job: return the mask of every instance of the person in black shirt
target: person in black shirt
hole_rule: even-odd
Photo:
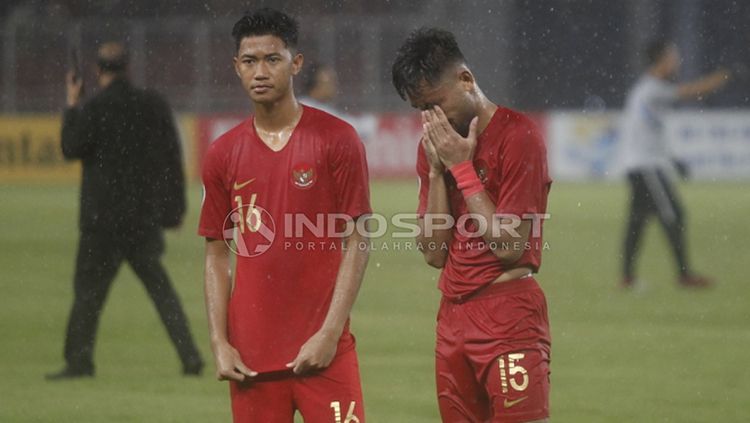
[[[168,104],[155,92],[135,88],[126,77],[128,54],[122,43],[108,42],[101,45],[98,52],[98,83],[101,91],[80,108],[83,84],[74,71],[67,75],[67,108],[64,113],[61,140],[63,155],[70,160],[81,160],[83,173],[80,197],[80,235],[74,280],[74,301],[68,322],[64,352],[66,366],[59,372],[46,375],[49,380],[94,376],[93,350],[96,332],[101,312],[112,282],[122,262],[126,260],[143,283],[156,307],[182,362],[184,375],[200,375],[204,364],[194,342],[179,299],[159,258],[164,250],[163,228],[180,227],[186,208],[184,180],[180,144]]]

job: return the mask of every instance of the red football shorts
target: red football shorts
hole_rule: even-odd
[[[288,373],[262,374],[256,377],[253,381],[240,383],[230,382],[230,389],[234,423],[293,423],[295,413],[298,409],[306,423],[365,423],[364,410],[356,350],[352,348],[338,354],[328,368],[308,376],[293,376]]]
[[[545,296],[536,281],[531,277],[490,285],[461,303],[443,298],[438,315],[436,355],[436,379],[439,407],[443,422],[525,422],[543,419],[549,416],[550,335]]]

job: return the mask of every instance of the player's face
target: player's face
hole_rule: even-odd
[[[324,68],[319,71],[316,76],[316,85],[318,88],[319,94],[323,100],[328,101],[334,98],[336,94],[337,90],[337,80],[336,75],[333,69],[328,68]]]
[[[292,77],[298,73],[303,61],[302,55],[293,53],[280,38],[272,35],[246,37],[242,40],[234,61],[235,70],[241,81],[244,88],[254,103],[265,104],[275,103],[292,92]]]
[[[434,86],[424,82],[419,92],[409,98],[413,107],[422,110],[427,110],[437,106],[443,110],[454,129],[463,136],[468,136],[470,122],[476,115],[475,88],[473,75],[465,68],[456,72],[448,71]]]
[[[674,45],[670,45],[665,51],[663,59],[666,72],[669,77],[674,77],[678,73],[680,65],[681,60],[678,48]]]

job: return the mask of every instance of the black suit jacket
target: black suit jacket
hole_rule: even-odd
[[[80,159],[82,163],[82,183],[80,197],[80,225],[82,229],[104,229],[118,232],[179,225],[186,210],[184,176],[180,144],[169,106],[164,99],[155,92],[134,88],[125,78],[119,78],[80,108],[69,108],[64,112],[61,141],[63,154],[67,159]]]

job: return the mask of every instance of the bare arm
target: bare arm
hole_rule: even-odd
[[[704,95],[709,94],[717,90],[726,84],[729,80],[730,74],[726,69],[719,69],[697,80],[681,84],[677,88],[678,96],[682,99],[695,99]]]
[[[522,220],[514,218],[500,218],[495,216],[496,206],[484,190],[466,199],[467,207],[471,214],[481,215],[488,224],[487,230],[483,233],[483,238],[493,249],[494,253],[502,263],[509,265],[519,260],[524,252],[524,243],[528,240],[531,228],[531,222],[528,220]]]
[[[369,257],[369,239],[355,230],[353,234],[343,241],[344,250],[338,273],[332,298],[326,317],[320,329],[303,345],[294,361],[287,364],[297,374],[302,374],[315,370],[326,368],[334,358],[337,346],[360,288]]]
[[[431,171],[429,177],[429,186],[427,206],[425,216],[418,218],[419,234],[416,238],[417,244],[422,246],[421,250],[427,264],[437,268],[443,268],[448,255],[447,245],[452,236],[452,229],[448,227],[445,217],[450,216],[450,210],[444,171]]]
[[[207,239],[205,254],[205,283],[204,290],[210,337],[212,350],[215,358],[216,370],[216,376],[218,380],[231,380],[242,381],[247,377],[252,377],[258,374],[251,370],[242,362],[239,352],[229,344],[227,333],[227,312],[231,289],[230,253],[228,247],[223,240]]]

